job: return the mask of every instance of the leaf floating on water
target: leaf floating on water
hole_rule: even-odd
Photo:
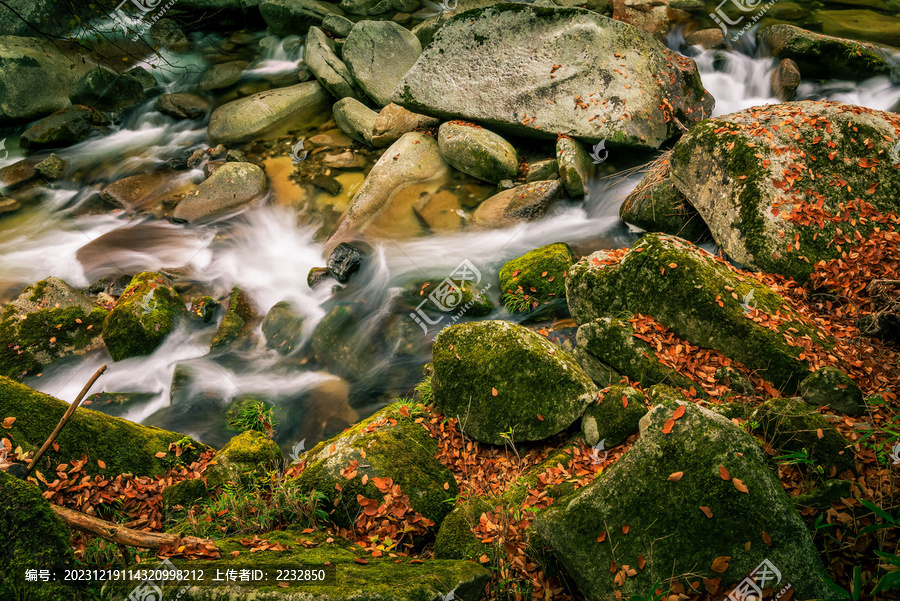
[[[670,433],[674,425],[675,421],[676,420],[669,418],[671,419],[666,420],[662,429],[662,433],[666,434]]]
[[[749,490],[745,484],[740,479],[734,478],[732,482],[737,490],[741,492],[749,494]]]
[[[731,480],[731,476],[729,471],[728,470],[728,469],[723,466],[719,466],[719,472],[720,476],[723,480],[727,481]]]
[[[677,482],[681,480],[683,476],[683,472],[679,471],[673,473],[668,476],[667,481],[673,482]]]
[[[712,562],[711,569],[715,572],[720,573],[724,573],[728,568],[731,557],[729,556],[719,556]]]
[[[709,507],[705,506],[700,506],[699,508],[701,512],[703,512],[706,517],[711,519],[713,517],[713,513]]]

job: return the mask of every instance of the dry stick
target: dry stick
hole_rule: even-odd
[[[84,387],[62,417],[56,427],[36,454],[28,465],[28,474],[24,477],[27,478],[33,470],[42,456],[54,441],[62,429],[68,421],[84,397],[95,382],[106,370],[107,366],[103,364]]]
[[[80,531],[97,536],[111,542],[127,546],[151,549],[159,549],[162,545],[175,543],[179,541],[185,544],[197,544],[210,542],[196,537],[183,537],[179,535],[163,533],[145,532],[132,529],[99,519],[77,511],[55,505],[50,506],[56,514],[67,526]]]

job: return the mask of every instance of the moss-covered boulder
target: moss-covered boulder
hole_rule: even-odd
[[[510,433],[514,442],[540,440],[564,430],[579,418],[588,404],[596,398],[597,388],[572,357],[545,338],[524,327],[504,321],[482,321],[451,326],[438,335],[433,348],[433,369],[432,385],[435,405],[445,415],[458,417],[466,434],[480,441],[495,444],[504,444],[505,438],[501,435]]]
[[[867,408],[862,391],[859,386],[842,371],[836,367],[826,366],[814,372],[801,382],[799,390],[804,401],[814,406],[826,406],[837,411],[854,416],[866,414]]]
[[[276,442],[260,431],[248,430],[232,438],[214,457],[213,464],[207,470],[205,474],[207,486],[211,489],[218,487],[228,480],[245,484],[254,477],[264,477],[267,473],[282,468],[283,455]],[[178,492],[179,497],[183,493],[194,494],[194,488],[187,488]]]
[[[663,590],[675,579],[690,591],[690,583],[707,578],[721,592],[740,581],[766,558],[791,580],[798,599],[820,598],[828,590],[820,580],[827,575],[805,525],[770,468],[757,442],[730,421],[693,404],[668,400],[654,408],[641,422],[641,435],[630,451],[589,485],[541,512],[534,521],[533,534],[551,553],[588,601],[644,594],[661,578]],[[642,569],[624,574],[625,566],[637,567],[647,561]]]
[[[590,353],[579,347],[576,347],[571,350],[571,354],[576,360],[585,372],[599,388],[605,388],[613,385],[621,381],[623,375]]]
[[[501,268],[499,276],[501,294],[505,305],[512,311],[532,311],[544,304],[562,304],[565,300],[565,279],[569,268],[575,261],[575,256],[571,248],[566,243],[554,243],[533,250],[520,257],[510,260]]]
[[[160,273],[144,272],[135,276],[117,301],[115,307],[105,318],[102,332],[105,343],[114,361],[120,361],[131,357],[151,354],[174,328],[178,320],[185,311],[184,303],[167,278]]]
[[[674,146],[671,161],[672,181],[708,225],[716,243],[733,259],[744,266],[805,281],[819,262],[838,259],[854,245],[868,239],[874,227],[884,229],[885,215],[900,208],[900,173],[890,156],[900,129],[900,115],[832,102],[801,101],[751,108],[724,116],[711,118],[694,128]]]
[[[52,277],[29,286],[5,308],[0,317],[0,375],[17,378],[40,373],[43,368],[62,358],[79,355],[96,348],[102,347],[101,328],[108,312],[62,280]]]
[[[61,599],[78,599],[75,591],[57,582],[25,582],[25,570],[48,570],[72,567],[74,558],[70,546],[70,532],[52,510],[48,501],[44,499],[39,488],[0,471],[0,599],[25,599],[37,601],[55,601]]]
[[[437,278],[429,280],[421,280],[405,286],[403,292],[403,300],[407,308],[435,314],[456,314],[463,310],[466,317],[480,317],[490,314],[494,308],[493,304],[478,288],[473,282],[467,282],[462,287],[455,281],[451,292],[444,294],[447,290],[445,280]]]
[[[671,180],[669,153],[656,161],[638,185],[626,198],[620,206],[619,215],[622,220],[647,231],[671,234],[696,243],[710,240],[712,236],[704,221]]]
[[[446,502],[457,495],[458,487],[452,473],[436,459],[438,444],[420,424],[415,423],[415,412],[400,410],[406,403],[399,402],[388,406],[333,438],[318,444],[305,455],[305,469],[296,480],[301,490],[322,492],[329,500],[327,507],[332,508],[331,519],[343,527],[350,527],[362,510],[356,495],[381,501],[384,495],[377,487],[374,478],[391,479],[409,499],[411,509],[433,523],[427,530],[434,533],[451,508]]]
[[[460,121],[449,121],[439,127],[437,140],[441,154],[448,164],[469,175],[489,182],[496,183],[506,179],[515,179],[518,169],[518,154],[513,146],[499,135],[472,123]]]
[[[369,338],[363,334],[357,317],[352,307],[344,305],[336,305],[318,324],[312,335],[311,346],[317,360],[323,364],[333,373],[352,380],[358,380],[364,377],[374,365],[376,350]]]
[[[472,561],[428,560],[421,563],[397,562],[394,558],[375,559],[345,539],[317,532],[305,533],[298,527],[267,533],[260,537],[290,548],[284,552],[267,551],[251,553],[237,541],[244,536],[217,541],[222,558],[203,562],[208,579],[204,585],[184,583],[160,584],[165,599],[178,597],[179,601],[206,601],[226,599],[253,599],[257,601],[295,601],[301,599],[320,601],[427,601],[446,598],[453,590],[457,599],[480,601],[491,576],[490,571]],[[314,566],[334,565],[334,580],[319,584],[292,583],[286,588],[279,587],[273,580],[263,584],[223,584],[212,581],[217,571],[255,569],[277,565],[287,569],[298,568],[303,564]],[[109,581],[102,590],[101,601],[116,601],[127,598],[134,589],[136,583],[127,581]],[[189,570],[197,569],[197,562],[183,558],[169,558],[174,569]],[[157,561],[145,561],[134,568],[157,568]],[[298,541],[309,541],[307,546]]]
[[[694,62],[667,49],[650,34],[628,24],[579,8],[560,8],[519,3],[502,3],[460,11],[444,21],[432,40],[393,91],[392,101],[410,110],[447,119],[462,119],[500,128],[523,136],[556,139],[559,133],[592,143],[607,139],[608,144],[656,150],[666,140],[680,134],[672,115],[689,127],[710,114],[715,100],[704,90]]]
[[[498,497],[482,496],[478,496],[462,501],[446,516],[441,525],[436,537],[434,547],[434,557],[440,559],[476,560],[484,554],[491,555],[493,550],[493,545],[485,545],[474,533],[474,529],[478,526],[480,518],[483,513],[493,511],[496,507],[504,505],[504,501]]]
[[[277,350],[279,354],[286,355],[295,350],[302,339],[306,317],[297,312],[289,301],[281,301],[271,308],[262,322],[262,331],[268,346]]]
[[[854,454],[849,442],[811,405],[798,398],[784,399],[768,400],[752,414],[751,419],[759,423],[759,427],[754,431],[764,438],[782,455],[805,452],[808,459],[812,461],[813,467],[822,466],[826,476],[835,475],[854,468]]]
[[[604,448],[609,448],[621,444],[632,434],[638,431],[639,422],[647,412],[644,395],[633,388],[619,385],[611,387],[599,400],[588,407],[582,417],[582,433],[586,443],[592,446],[596,445],[601,441],[605,441]]]
[[[246,345],[252,341],[252,333],[259,321],[256,309],[249,297],[241,288],[235,286],[232,290],[223,319],[210,343],[210,350],[221,348],[238,348]]]
[[[646,234],[617,262],[601,251],[583,259],[570,268],[566,283],[569,309],[576,322],[584,324],[599,317],[615,316],[623,311],[651,316],[683,339],[698,346],[719,350],[789,393],[793,393],[801,380],[809,374],[810,368],[804,354],[804,344],[814,349],[830,349],[834,344],[833,338],[794,310],[783,297],[753,278],[742,275],[725,262],[685,240],[664,234]],[[773,329],[757,321],[770,322]]]
[[[780,23],[760,29],[756,38],[766,45],[774,56],[783,59],[791,59],[798,65],[803,76],[807,78],[832,78],[858,80],[866,79],[878,75],[888,75],[892,69],[891,49],[872,44],[822,34],[784,23]]]
[[[579,347],[635,382],[639,382],[646,386],[663,383],[689,390],[692,386],[698,391],[700,387],[689,378],[660,362],[651,346],[646,342],[635,337],[632,324],[615,318],[597,318],[579,327],[576,337],[576,341]]]
[[[209,487],[203,479],[197,478],[195,479],[187,479],[167,487],[163,491],[161,495],[163,513],[167,520],[177,511],[177,508],[188,509],[198,502],[209,497]]]
[[[576,200],[582,200],[588,193],[589,181],[594,171],[594,164],[591,158],[579,142],[568,136],[562,136],[557,140],[556,153],[560,178],[569,197]]]
[[[119,474],[128,472],[138,476],[159,474],[169,467],[175,456],[167,454],[172,443],[180,443],[184,451],[180,459],[188,463],[197,459],[207,447],[181,434],[139,424],[80,407],[72,416],[57,438],[59,450],[48,449],[37,469],[47,469],[71,460],[78,460],[85,454],[88,459],[84,469],[89,473]],[[37,450],[51,433],[68,407],[67,403],[0,376],[0,416],[17,418],[8,432],[16,445],[20,445],[26,450]],[[99,458],[107,467],[101,470],[96,462]],[[165,457],[156,457],[157,453],[165,453]]]

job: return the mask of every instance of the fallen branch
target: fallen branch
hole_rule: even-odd
[[[99,519],[80,512],[54,505],[50,506],[56,514],[67,526],[80,531],[97,536],[111,542],[132,547],[152,549],[158,549],[162,546],[179,544],[198,545],[209,541],[195,537],[184,537],[173,534],[145,532],[128,528]]]

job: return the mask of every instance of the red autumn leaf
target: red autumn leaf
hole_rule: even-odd
[[[675,421],[675,420],[671,419],[666,420],[662,429],[662,433],[666,434],[670,433],[674,425]]]
[[[597,542],[601,543],[605,541],[607,534],[606,530],[605,532],[600,533],[597,538]]]
[[[15,417],[6,417],[0,424],[3,428],[8,429],[10,429],[15,422],[17,418]]]
[[[727,481],[731,480],[731,476],[728,470],[723,466],[719,466],[719,470],[720,476],[723,480]]]
[[[623,408],[627,408],[628,402],[627,398],[624,394],[622,397],[622,404]]]
[[[639,569],[643,570],[646,564],[646,562],[645,558],[643,554],[639,554],[638,557],[638,564]]]
[[[700,506],[699,509],[703,512],[706,517],[711,519],[713,516],[713,514],[710,508],[705,506]]]
[[[681,480],[683,476],[683,472],[679,471],[673,473],[668,476],[667,481],[673,482],[677,482]]]
[[[494,397],[498,396],[498,391],[496,388],[492,388],[491,393],[492,391],[492,396],[494,396]]]
[[[537,414],[537,417],[539,421],[545,421],[545,419],[541,414]]]
[[[672,417],[675,421],[676,420],[680,418],[684,415],[685,411],[686,410],[684,405],[680,405],[679,407],[674,410]]]
[[[630,528],[630,524],[626,524],[622,527],[622,531],[623,535],[628,534]]]
[[[102,469],[106,469],[106,465],[103,461],[98,459],[97,462],[98,466]]]

